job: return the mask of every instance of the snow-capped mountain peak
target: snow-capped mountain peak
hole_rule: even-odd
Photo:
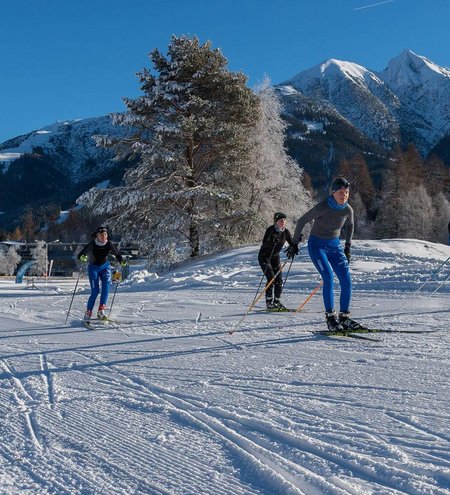
[[[375,74],[364,67],[353,62],[344,61],[331,58],[311,68],[301,72],[288,81],[281,83],[283,85],[291,85],[297,89],[306,89],[311,86],[317,84],[318,80],[329,80],[333,78],[348,78],[357,83],[367,84],[370,79],[375,80],[379,80]]]
[[[399,89],[423,87],[425,84],[436,83],[440,83],[444,79],[450,80],[450,70],[439,66],[425,57],[416,54],[410,50],[405,50],[390,61],[385,69],[379,73],[380,78],[386,82],[392,89]]]
[[[310,69],[303,71],[281,84],[293,88],[307,97],[331,107],[368,137],[378,143],[390,147],[399,143],[406,144],[413,142],[423,153],[427,153],[441,139],[450,131],[450,69],[441,67],[428,59],[409,50],[405,50],[389,62],[386,68],[380,72],[370,70],[356,63],[338,60],[332,58]]]

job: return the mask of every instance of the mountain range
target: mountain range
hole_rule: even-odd
[[[383,71],[375,72],[355,63],[330,59],[287,80],[277,86],[285,111],[285,118],[290,124],[287,143],[290,153],[312,177],[316,185],[329,179],[340,159],[349,158],[356,153],[363,153],[376,180],[386,161],[386,153],[397,145],[404,146],[413,142],[424,157],[435,152],[449,167],[448,137],[450,132],[450,70],[439,66],[426,58],[405,49],[400,55],[391,60]]]
[[[414,143],[423,156],[435,153],[450,167],[450,70],[406,49],[398,56],[390,61],[382,72],[373,71],[355,63],[330,59],[275,86],[285,109],[283,116],[288,124],[286,144],[288,151],[309,174],[315,187],[319,187],[330,179],[341,159],[348,159],[358,153],[364,154],[375,182],[379,180],[390,151],[396,146]],[[57,123],[25,135],[16,137],[0,144],[0,211],[7,213],[1,218],[13,220],[17,212],[28,206],[51,201],[60,202],[64,208],[69,206],[79,194],[96,183],[107,180],[119,183],[127,164],[114,161],[112,152],[96,146],[92,136],[98,134],[120,136],[127,130],[113,125],[109,116]]]

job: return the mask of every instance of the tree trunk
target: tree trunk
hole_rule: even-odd
[[[191,220],[189,228],[189,242],[191,251],[190,256],[192,258],[197,257],[199,254],[199,236],[198,225],[196,221],[192,218],[191,219]]]

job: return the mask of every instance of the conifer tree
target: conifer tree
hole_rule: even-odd
[[[166,56],[156,49],[150,55],[154,70],[145,69],[139,75],[143,96],[133,99],[125,99],[128,113],[116,116],[116,123],[131,127],[134,131],[128,138],[116,141],[105,138],[99,140],[101,144],[115,146],[118,159],[133,156],[139,162],[126,173],[122,187],[85,195],[80,201],[96,206],[94,210],[115,219],[118,228],[129,238],[136,239],[153,254],[174,261],[179,253],[184,257],[183,242],[191,257],[220,246],[221,234],[230,228],[237,236],[249,213],[242,209],[243,203],[239,197],[239,185],[250,180],[245,169],[250,151],[249,135],[258,117],[259,110],[258,99],[246,85],[246,77],[241,73],[229,72],[226,58],[208,42],[202,45],[197,38],[172,36]]]
[[[358,192],[367,209],[369,209],[373,206],[373,202],[375,197],[375,190],[371,176],[366,162],[362,154],[357,154],[351,159],[344,159],[340,161],[338,168],[338,175],[341,175],[347,178],[352,184],[352,194]]]
[[[411,176],[414,170],[416,175],[419,175],[418,163],[414,159],[415,155],[411,146],[409,156],[403,152],[401,148],[397,147],[389,164],[385,172],[382,185],[381,198],[378,214],[375,224],[377,235],[381,237],[395,238],[400,236],[403,230],[399,213],[409,191],[414,187],[418,186],[420,182],[415,176]]]

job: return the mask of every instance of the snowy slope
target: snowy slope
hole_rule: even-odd
[[[117,292],[113,313],[119,323],[90,332],[78,324],[88,295],[87,280],[82,278],[68,325],[63,325],[75,280],[35,281],[36,289],[28,289],[5,279],[0,281],[0,417],[0,493],[5,494],[259,494],[450,495],[450,389],[449,385],[450,309],[450,265],[445,266],[417,293],[417,289],[450,255],[449,246],[399,239],[379,241],[355,241],[352,268],[354,283],[353,317],[378,327],[408,330],[439,330],[429,334],[377,334],[379,342],[317,336],[310,332],[324,328],[321,296],[316,294],[300,314],[266,314],[261,307],[247,315],[232,336],[228,332],[236,327],[253,298],[261,276],[256,260],[257,245],[206,257],[159,276],[137,266]],[[290,271],[284,294],[284,302],[296,308],[319,282],[303,248]]]

